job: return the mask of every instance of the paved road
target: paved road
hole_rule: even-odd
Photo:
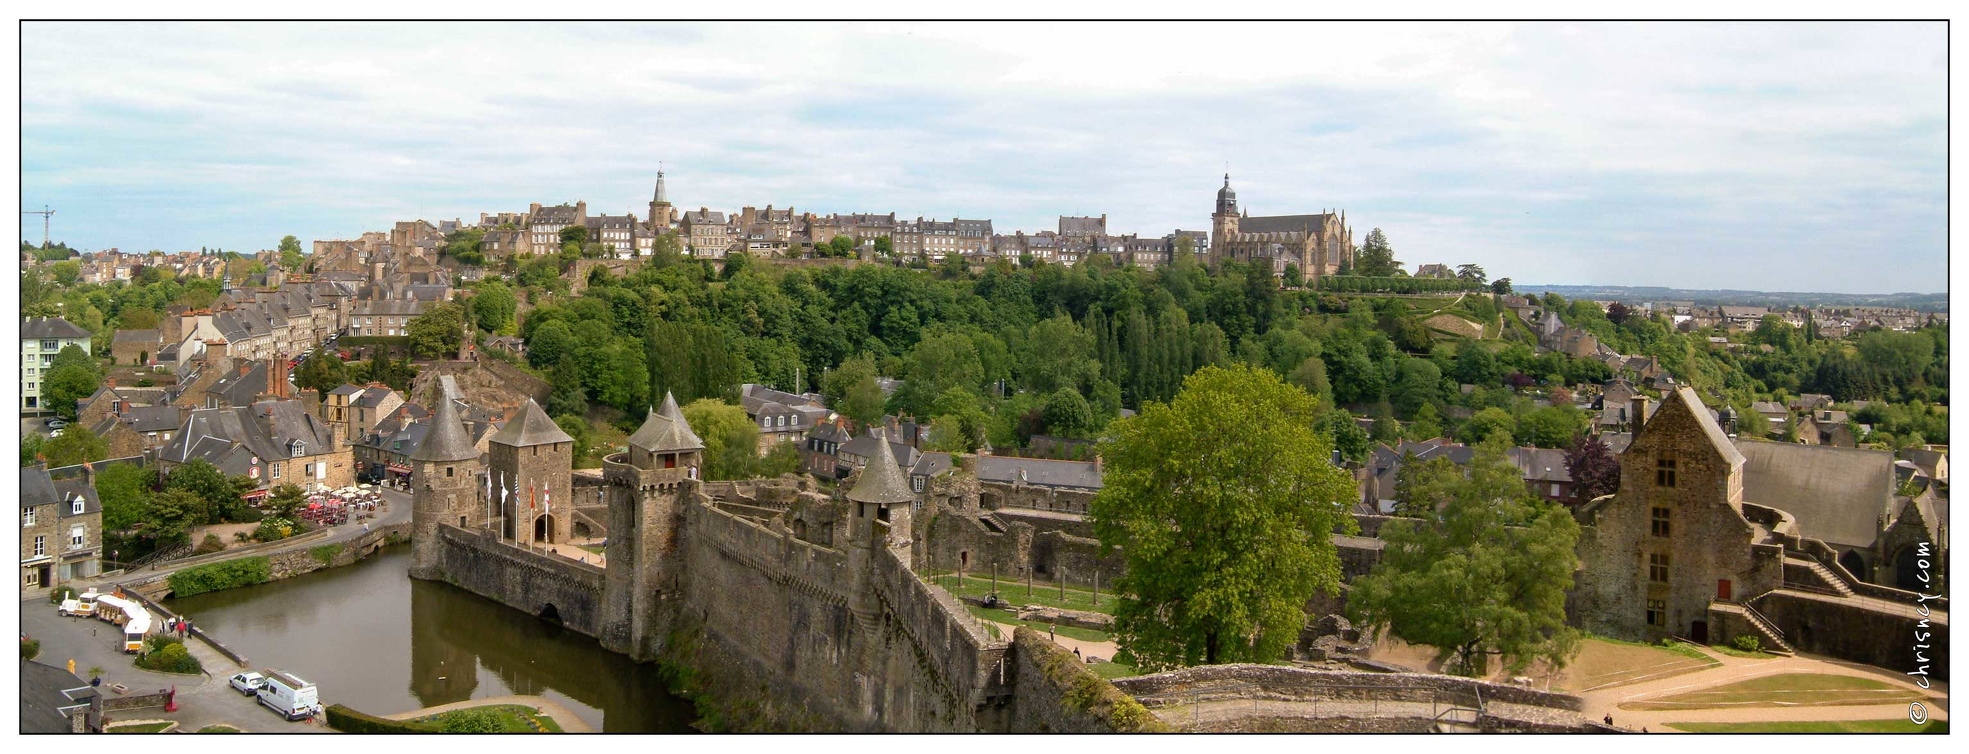
[[[179,721],[181,731],[191,731],[220,722],[251,732],[326,732],[325,726],[286,722],[272,711],[230,689],[227,679],[237,668],[202,642],[193,639],[186,645],[209,672],[194,676],[152,672],[135,667],[134,656],[120,652],[122,634],[115,626],[92,619],[61,617],[45,598],[21,602],[21,631],[42,643],[40,662],[63,667],[73,658],[77,674],[87,679],[91,666],[104,668],[103,685],[107,696],[116,696],[109,685],[121,682],[134,694],[176,687],[179,710],[166,713],[161,707],[111,713],[112,720],[158,719]]]
[[[91,586],[104,587],[108,585],[150,580],[159,576],[166,576],[185,566],[166,563],[156,569],[146,568],[131,572],[115,573],[68,583],[79,590]],[[408,521],[412,511],[410,493],[385,488],[382,492],[384,504],[377,512],[377,518],[369,522],[372,528]],[[272,555],[296,549],[311,548],[323,545],[344,542],[361,536],[367,532],[360,523],[351,523],[331,528],[331,534],[325,539],[308,539],[289,546],[256,551],[254,555]]]

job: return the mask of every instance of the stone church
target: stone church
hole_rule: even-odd
[[[1351,229],[1347,224],[1344,212],[1325,211],[1315,214],[1264,216],[1240,214],[1235,193],[1226,174],[1224,185],[1217,194],[1216,209],[1212,216],[1212,232],[1209,255],[1211,262],[1227,260],[1247,263],[1257,260],[1271,260],[1274,274],[1282,275],[1287,264],[1297,265],[1309,286],[1321,276],[1336,273],[1344,263],[1351,266],[1355,248]]]

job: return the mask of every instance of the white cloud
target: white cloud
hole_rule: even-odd
[[[1939,24],[691,24],[30,24],[23,38],[23,201],[60,204],[73,240],[86,247],[264,247],[283,234],[347,236],[410,216],[453,217],[579,198],[613,213],[642,207],[658,160],[666,161],[679,203],[730,209],[745,204],[995,218],[1000,229],[1049,227],[1053,214],[1109,213],[1112,226],[1158,236],[1174,227],[1203,228],[1222,165],[1229,161],[1245,202],[1261,213],[1344,207],[1358,227],[1384,226],[1409,261],[1469,261],[1520,278],[1708,286],[1719,247],[1749,259],[1782,259],[1764,288],[1933,289],[1945,264],[1946,27]],[[1881,242],[1880,225],[1897,223],[1904,266],[1852,273],[1849,255]]]

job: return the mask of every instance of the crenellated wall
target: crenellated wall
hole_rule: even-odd
[[[464,530],[449,524],[438,525],[437,571],[441,580],[532,615],[558,621],[568,629],[593,637],[601,636],[601,600],[605,573],[601,568],[560,557],[531,552],[495,540],[490,532]]]

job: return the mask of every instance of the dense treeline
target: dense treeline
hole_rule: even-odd
[[[1461,278],[1427,278],[1392,276],[1384,277],[1370,277],[1350,275],[1333,275],[1319,278],[1317,286],[1319,290],[1332,292],[1409,294],[1485,290],[1491,286],[1480,280]]]

